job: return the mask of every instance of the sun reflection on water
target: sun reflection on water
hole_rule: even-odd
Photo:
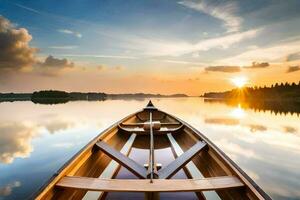
[[[246,116],[246,112],[244,110],[241,106],[241,104],[238,104],[238,107],[233,109],[230,114],[232,117],[240,119],[244,118]]]

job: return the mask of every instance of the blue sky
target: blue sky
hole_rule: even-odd
[[[0,0],[0,15],[7,19],[17,28],[25,28],[32,37],[30,46],[38,48],[37,57],[43,59],[50,55],[60,59],[66,58],[74,62],[76,66],[83,66],[87,69],[101,66],[129,68],[135,72],[148,71],[155,71],[164,72],[170,69],[174,70],[174,76],[179,73],[187,74],[187,67],[196,67],[200,69],[210,66],[247,66],[254,62],[267,62],[271,64],[283,63],[290,54],[298,54],[300,50],[300,11],[300,1],[296,0],[281,1],[277,0],[246,0],[240,1],[210,0],[200,0],[196,1],[188,0],[177,1],[173,0],[130,1],[104,0],[66,0],[62,1],[44,0]]]

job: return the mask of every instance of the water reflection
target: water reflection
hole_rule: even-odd
[[[122,100],[121,99],[91,102],[79,101],[64,104],[48,105],[35,104],[28,102],[0,103],[1,112],[0,119],[0,199],[22,199],[30,197],[49,177],[90,140],[109,125],[130,113],[134,112],[146,105],[148,99],[140,100]],[[200,98],[180,98],[170,99],[153,99],[153,103],[158,107],[177,116],[190,124],[202,132],[230,157],[273,198],[278,200],[285,199],[300,199],[300,173],[299,169],[300,163],[300,117],[294,114],[276,115],[274,111],[266,110],[262,112],[257,109],[253,109],[242,104],[229,104],[225,102],[208,101]],[[28,184],[28,177],[36,177]],[[160,162],[164,162],[163,158]]]
[[[0,196],[8,196],[12,193],[13,189],[21,186],[21,183],[19,181],[15,181],[11,183],[9,183],[6,185],[2,187],[0,187]]]
[[[237,104],[239,105],[234,109],[232,110],[231,115],[236,118],[240,119],[244,117],[245,117],[246,114],[244,110],[241,106],[241,104]]]
[[[33,147],[30,145],[31,139],[37,135],[37,130],[36,128],[29,125],[14,123],[16,122],[0,122],[0,162],[8,164],[13,162],[16,157],[23,158],[29,157],[30,153],[33,151]]]
[[[258,99],[254,100],[241,101],[237,100],[214,99],[204,99],[205,102],[210,103],[222,103],[226,104],[230,106],[239,107],[246,109],[252,109],[255,111],[259,112],[264,111],[262,112],[269,111],[275,114],[275,115],[280,114],[285,114],[283,115],[292,114],[296,114],[298,117],[300,113],[300,102],[298,101],[283,101],[285,100],[277,101],[263,101]]]
[[[239,120],[232,118],[207,118],[206,120],[205,118],[205,123],[212,124],[227,125],[232,126],[237,125],[239,124]]]

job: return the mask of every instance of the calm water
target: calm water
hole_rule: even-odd
[[[0,199],[27,199],[61,166],[90,140],[100,132],[119,119],[145,106],[148,100],[107,100],[99,102],[70,102],[65,104],[51,105],[42,105],[26,102],[0,103]],[[270,111],[260,111],[249,109],[244,110],[241,106],[227,105],[221,102],[205,102],[200,98],[179,98],[177,99],[153,99],[154,103],[157,107],[181,118],[202,132],[228,155],[274,199],[300,199],[300,116],[296,114],[276,114]]]

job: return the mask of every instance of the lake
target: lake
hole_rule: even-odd
[[[19,102],[0,102],[0,199],[30,199],[35,192],[69,159],[88,142],[103,130],[120,119],[144,107],[147,103],[148,99],[134,100],[129,99],[125,100],[85,101],[76,101],[63,104],[48,105],[36,104],[29,101]],[[234,161],[264,190],[274,199],[278,200],[289,199],[300,199],[300,115],[296,112],[275,112],[268,110],[245,108],[240,104],[227,104],[223,102],[206,101],[202,98],[192,97],[188,98],[171,98],[153,99],[153,103],[159,108],[184,120],[202,132],[230,157]]]

